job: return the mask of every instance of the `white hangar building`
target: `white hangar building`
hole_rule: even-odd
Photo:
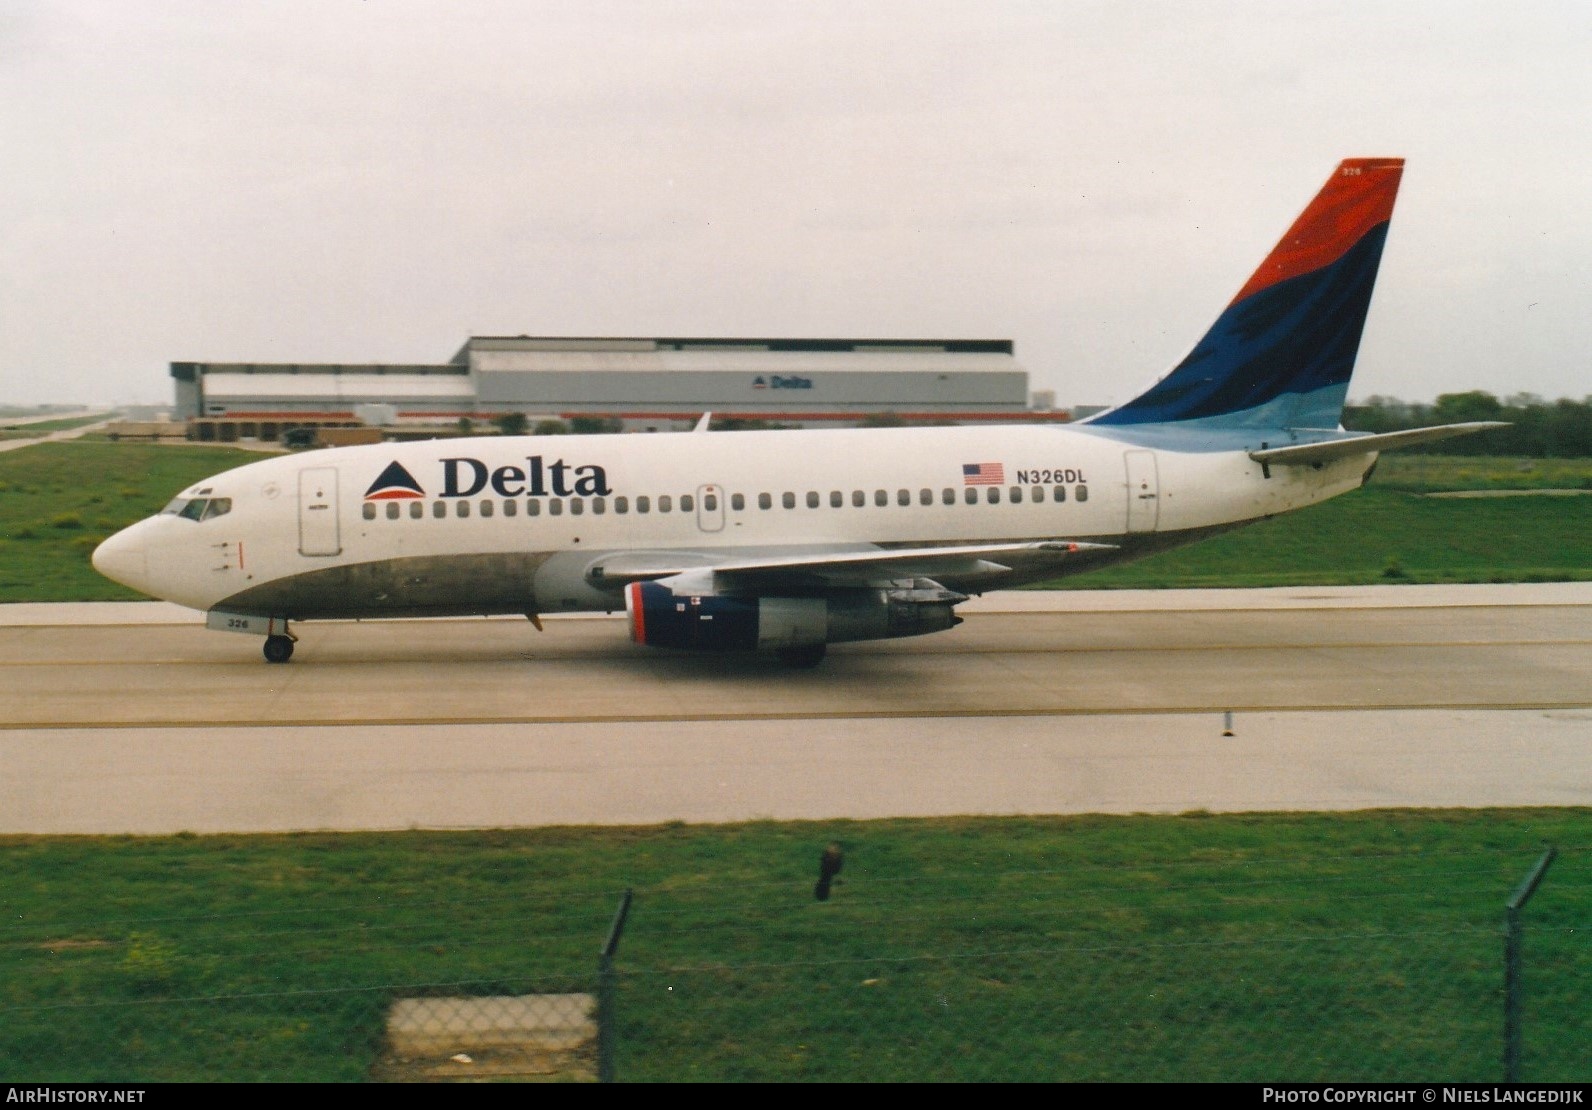
[[[886,416],[912,422],[1067,419],[1067,413],[1031,409],[1027,373],[1016,361],[1010,340],[939,340],[567,338],[471,337],[448,363],[411,365],[285,364],[172,362],[177,419],[232,426],[233,434],[203,438],[234,438],[239,434],[274,440],[282,427],[359,422],[368,405],[389,411],[392,424],[484,422],[508,413],[523,413],[529,420],[594,418],[617,422],[626,431],[659,431],[688,428],[707,410],[717,417],[795,426],[847,425]]]

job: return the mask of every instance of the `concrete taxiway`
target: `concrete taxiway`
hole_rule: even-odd
[[[1004,814],[1366,809],[1378,807],[1592,805],[1592,584],[1005,593],[970,602],[962,627],[919,639],[836,646],[819,669],[791,672],[764,658],[672,655],[628,644],[622,618],[550,619],[541,634],[519,619],[306,623],[292,664],[265,665],[257,638],[206,631],[198,614],[159,603],[71,606],[0,605],[0,833],[125,833],[394,829]]]

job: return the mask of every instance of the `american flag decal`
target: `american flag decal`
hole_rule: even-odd
[[[973,486],[999,485],[1005,483],[1003,463],[977,463],[963,465],[964,486]]]

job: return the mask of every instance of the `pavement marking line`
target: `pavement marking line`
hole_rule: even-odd
[[[0,722],[0,732],[115,729],[300,728],[404,727],[416,726],[713,723],[801,721],[925,719],[1019,718],[1099,716],[1128,717],[1238,713],[1370,713],[1400,711],[1571,711],[1592,709],[1592,700],[1580,701],[1484,702],[1395,702],[1371,704],[1240,704],[1224,702],[1207,706],[1181,706],[1137,708],[1118,705],[1016,709],[894,711],[868,712],[817,712],[617,715],[473,716],[330,719],[192,719],[27,723]]]
[[[950,655],[978,656],[1145,653],[1240,652],[1438,648],[1581,647],[1592,646],[1592,639],[1451,640],[1308,642],[1280,642],[1263,644],[1111,645],[1082,645],[1047,647],[979,648],[960,647],[926,648],[891,653],[876,650],[837,653],[834,657],[881,658],[890,653],[905,659]],[[621,643],[613,653],[591,652],[531,656],[520,650],[494,659],[477,656],[455,660],[430,656],[409,656],[365,659],[307,658],[299,666],[323,669],[396,665],[472,665],[513,662],[622,661],[634,658]],[[181,658],[155,659],[28,660],[0,661],[0,670],[11,667],[141,667],[155,665],[187,665],[209,667],[262,667],[260,659],[232,660]]]

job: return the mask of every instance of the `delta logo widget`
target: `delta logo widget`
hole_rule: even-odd
[[[539,455],[526,458],[526,466],[508,465],[490,468],[481,460],[465,457],[442,459],[442,490],[436,496],[446,498],[473,496],[487,489],[502,497],[605,496],[613,492],[601,465],[573,465],[560,458],[548,463]],[[393,460],[377,477],[364,494],[365,502],[423,499],[428,496],[424,488],[400,462]]]

